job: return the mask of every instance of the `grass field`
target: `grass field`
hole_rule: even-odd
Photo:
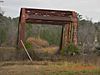
[[[0,75],[100,75],[100,57],[95,56],[97,57],[85,56],[84,58],[80,56],[75,56],[69,57],[71,56],[65,57],[52,57],[53,59],[48,60],[44,59],[43,61],[36,61],[34,60],[33,62],[25,61],[24,59],[22,60],[20,59],[24,57],[24,55],[22,54],[18,54],[21,53],[21,52],[18,52],[16,54],[16,49],[14,48],[0,48]],[[43,52],[50,53],[48,52],[47,51],[51,48],[46,48],[46,50],[44,48],[42,49],[46,51]],[[54,51],[55,49],[56,48],[51,49]],[[20,56],[20,57],[17,56],[21,55]],[[50,52],[51,53],[52,55],[52,52]],[[17,57],[18,59],[15,58]],[[60,59],[55,59],[58,58]],[[22,52],[23,53],[23,50]]]
[[[100,75],[100,71],[99,67],[94,66],[94,65],[89,64],[87,65],[88,64],[75,63],[77,64],[73,63],[69,63],[65,61],[56,62],[46,61],[35,61],[33,62],[25,61],[23,62],[1,62],[0,65],[0,75]]]

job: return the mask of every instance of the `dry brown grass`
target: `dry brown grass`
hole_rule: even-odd
[[[42,54],[40,53],[44,54],[42,53],[54,55],[56,52],[57,54],[57,52],[59,48],[60,47],[54,46],[49,46],[49,43],[47,41],[40,38],[37,38],[29,37],[26,42],[30,43],[32,45],[33,49],[32,50],[36,52],[34,53],[37,53]]]
[[[29,37],[26,42],[30,43],[33,47],[38,47],[36,48],[40,47],[38,48],[42,47],[46,47],[50,45],[49,44],[47,41],[40,38]]]
[[[60,47],[47,47],[43,48],[40,48],[36,50],[41,53],[45,53],[54,55],[56,52],[57,54],[57,52],[59,48]]]
[[[78,73],[79,71],[79,74],[78,75],[92,75],[90,74],[92,73],[86,74],[80,74],[82,70],[83,71],[91,71],[99,69],[95,66],[91,65],[85,65],[78,63],[77,64],[65,62],[58,62],[44,61],[37,61],[31,62],[27,61],[29,62],[5,62],[7,63],[3,62],[2,61],[2,65],[0,67],[0,75],[76,75],[78,74],[76,74],[73,73],[74,71]],[[61,74],[60,73],[64,73],[62,72],[73,72],[70,74],[71,73],[66,74],[68,73]],[[99,75],[99,72],[98,74],[91,74],[93,75]],[[58,73],[60,74],[54,74],[57,73]]]

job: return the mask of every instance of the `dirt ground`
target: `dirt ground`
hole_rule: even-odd
[[[35,61],[33,62],[1,62],[0,65],[0,75],[78,75],[76,74],[81,75],[92,75],[90,74],[95,75],[100,75],[100,70],[99,72],[94,72],[97,74],[93,74],[89,71],[94,71],[92,70],[96,71],[98,68],[96,66],[83,64],[75,63],[77,64],[65,62],[57,62],[43,61]],[[82,74],[86,71],[88,74]],[[82,71],[84,72],[81,72]]]

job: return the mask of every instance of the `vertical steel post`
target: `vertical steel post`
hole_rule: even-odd
[[[21,40],[24,41],[25,33],[25,10],[26,9],[22,8],[20,14],[20,16],[18,28],[18,41],[17,45],[18,43],[18,48],[22,48]]]
[[[66,26],[62,25],[62,29],[61,36],[60,46],[60,50],[59,48],[60,51],[63,47],[63,40],[64,36],[63,38],[64,34],[64,27]]]
[[[69,36],[70,32],[69,34],[70,29],[69,31],[70,25],[70,23],[68,23],[65,25],[64,32],[64,40],[63,38],[64,44],[62,45],[67,46],[68,46],[68,45],[70,41],[70,34]]]
[[[78,44],[78,21],[76,12],[73,12],[73,16],[72,14],[73,18],[73,22],[74,28],[74,34],[73,41],[75,46],[79,45]]]
[[[72,12],[71,18],[72,22],[68,22],[65,26],[64,37],[63,42],[65,43],[62,45],[67,46],[71,43],[74,43],[75,46],[79,45],[78,44],[78,21],[76,12]]]

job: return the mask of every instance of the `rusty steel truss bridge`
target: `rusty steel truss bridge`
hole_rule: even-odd
[[[60,36],[61,40],[60,45],[60,49],[61,51],[62,47],[67,46],[71,43],[74,43],[75,46],[79,45],[78,44],[78,33],[77,35],[78,29],[78,24],[77,13],[74,11],[69,11],[55,10],[39,9],[25,8],[21,8],[19,21],[18,30],[18,37],[17,42],[18,48],[21,48],[22,47],[21,40],[24,41],[25,41],[25,23],[40,24],[46,24],[50,25],[48,24],[55,25],[61,25],[62,27],[61,38]]]

